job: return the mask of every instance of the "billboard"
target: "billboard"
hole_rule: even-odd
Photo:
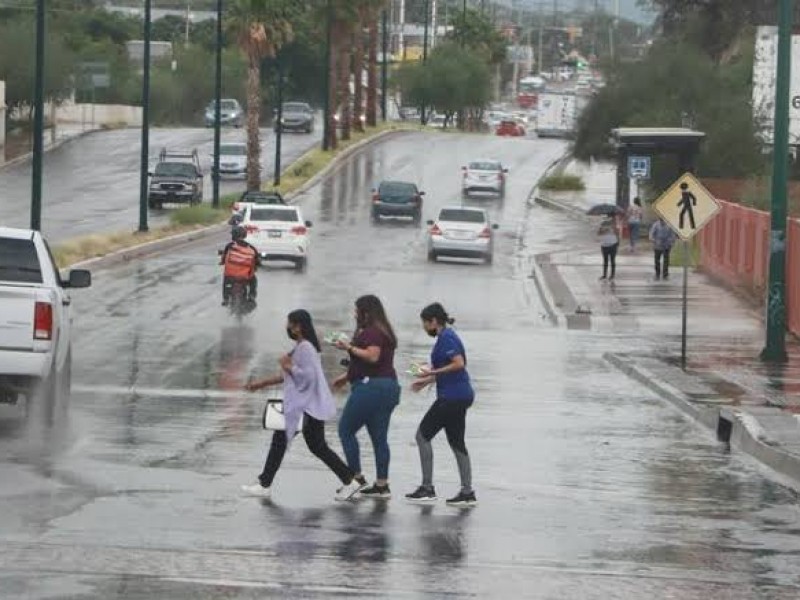
[[[763,141],[770,145],[773,140],[777,63],[778,29],[774,26],[760,26],[757,30],[753,74],[753,82],[752,101],[754,117]],[[792,35],[792,42],[790,93],[790,127],[789,136],[790,144],[796,145],[800,144],[800,35]]]

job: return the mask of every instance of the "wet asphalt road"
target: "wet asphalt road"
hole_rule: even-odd
[[[139,222],[140,129],[122,129],[93,133],[45,153],[43,189],[42,229],[50,242],[57,242],[77,236],[135,230]],[[150,160],[154,167],[162,147],[172,151],[197,150],[204,173],[204,202],[212,202],[211,170],[213,146],[213,129],[187,128],[183,129],[153,129],[150,134]],[[0,170],[0,222],[7,226],[28,228],[30,220],[31,166],[29,162]],[[284,168],[321,140],[318,127],[312,135],[284,133],[282,141],[282,159]],[[268,128],[261,131],[262,153],[262,180],[270,182],[274,169],[274,133]],[[221,180],[221,195],[242,191],[246,188],[244,177],[226,177]],[[225,128],[222,132],[222,142],[245,141],[245,130]],[[155,225],[168,222],[170,209],[149,212],[150,225]]]
[[[560,142],[430,134],[404,134],[371,146],[352,158],[301,200],[305,216],[316,223],[307,273],[271,264],[260,272],[260,307],[239,327],[219,305],[220,274],[214,251],[225,239],[208,241],[112,270],[96,271],[94,288],[76,295],[75,389],[69,419],[54,432],[23,428],[8,409],[0,416],[0,598],[328,598],[335,597],[604,599],[795,599],[800,596],[800,514],[796,497],[612,368],[601,357],[613,345],[649,350],[647,340],[554,328],[547,319],[527,266],[530,254],[569,246],[585,229],[562,216],[523,202],[535,179],[564,148]],[[313,311],[320,331],[351,328],[352,299],[368,291],[382,295],[399,336],[398,369],[426,356],[431,342],[418,325],[417,313],[426,302],[440,299],[451,312],[466,343],[478,397],[468,417],[467,438],[480,505],[471,510],[406,505],[400,497],[418,485],[419,467],[413,432],[432,397],[405,390],[391,427],[393,499],[386,503],[333,503],[337,480],[298,442],[287,454],[270,503],[239,496],[239,484],[251,481],[261,468],[267,439],[259,427],[261,398],[237,392],[246,379],[273,371],[278,356],[290,346],[283,330],[285,313],[300,306]],[[501,157],[511,169],[507,200],[487,202],[501,226],[494,265],[425,261],[425,230],[397,222],[371,226],[368,214],[370,184],[386,176],[415,179],[427,193],[426,218],[458,198],[459,166],[474,155]],[[442,435],[435,442],[438,495],[449,496],[458,487],[454,461]],[[326,348],[323,357],[330,374],[337,372],[338,354]],[[371,449],[362,435],[366,473],[372,473]],[[327,437],[338,451],[334,424]]]

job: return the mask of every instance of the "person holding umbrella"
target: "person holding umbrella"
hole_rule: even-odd
[[[601,248],[601,252],[603,259],[603,273],[600,279],[603,280],[607,279],[614,280],[616,268],[616,257],[619,246],[619,228],[617,222],[616,216],[611,215],[607,215],[600,225],[597,231],[598,238]],[[610,267],[610,276],[609,273],[609,265]]]

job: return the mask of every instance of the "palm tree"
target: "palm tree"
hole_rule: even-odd
[[[364,100],[364,88],[363,83],[364,61],[365,50],[364,45],[364,29],[369,19],[369,0],[359,0],[357,7],[358,19],[355,30],[353,47],[354,51],[353,62],[354,93],[353,104],[355,108],[354,122],[353,126],[358,131],[364,131],[364,123],[362,119]]]
[[[374,127],[377,123],[377,98],[378,80],[377,71],[378,67],[377,60],[378,35],[379,31],[378,24],[378,19],[381,11],[385,9],[387,4],[387,0],[364,0],[367,7],[366,13],[368,19],[367,23],[368,31],[368,56],[367,97],[366,120],[368,126]]]
[[[297,10],[299,3],[291,0],[235,0],[231,12],[231,23],[235,30],[238,43],[248,62],[246,127],[247,135],[247,190],[259,190],[261,186],[260,142],[261,88],[261,67],[264,59],[274,57],[281,46],[292,40],[291,9]]]

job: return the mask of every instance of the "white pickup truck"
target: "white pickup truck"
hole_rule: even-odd
[[[62,280],[46,241],[38,231],[0,227],[0,403],[16,403],[23,395],[30,405],[32,397],[38,392],[56,402],[55,396],[68,395],[71,375],[71,302],[68,289],[89,287],[92,275],[86,270],[72,270],[66,281]]]

